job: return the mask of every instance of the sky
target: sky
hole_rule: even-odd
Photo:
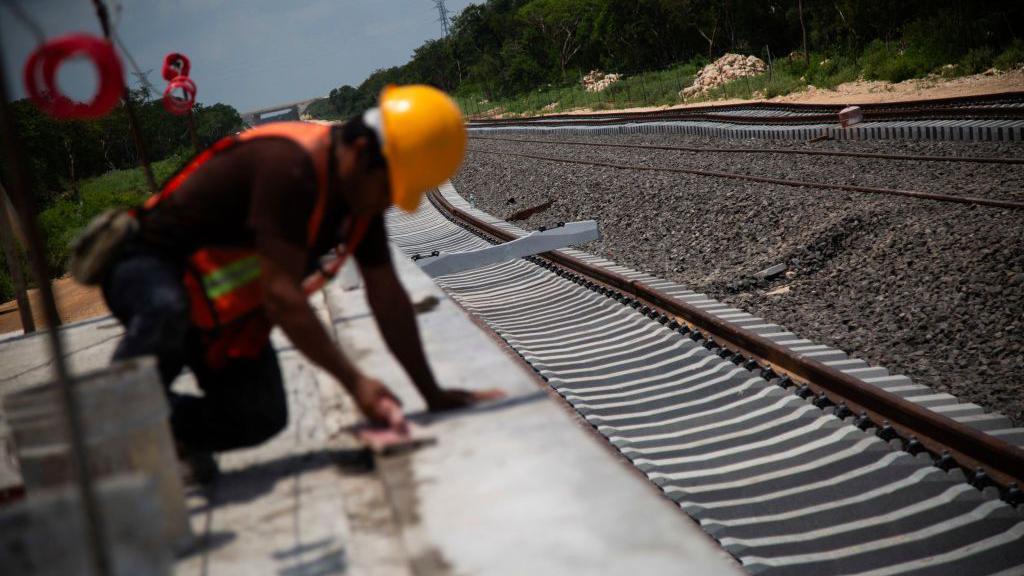
[[[117,34],[143,71],[153,69],[147,78],[160,91],[166,85],[160,74],[164,54],[177,51],[186,54],[192,62],[191,76],[198,86],[198,101],[206,105],[221,102],[235,106],[240,112],[327,95],[330,90],[344,84],[357,85],[375,69],[404,64],[424,41],[443,35],[433,0],[106,0],[115,18]],[[14,99],[26,96],[21,78],[25,60],[39,42],[28,27],[16,18],[9,5],[17,2],[49,38],[73,32],[102,34],[90,0],[0,0],[0,36],[8,87]],[[82,61],[68,61],[57,74],[59,87],[70,96],[85,100],[95,91],[96,81],[90,65]],[[452,16],[474,1],[468,0],[445,0]],[[126,75],[132,70],[125,60]]]

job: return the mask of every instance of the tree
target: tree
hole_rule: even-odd
[[[333,89],[330,93],[328,98],[336,111],[342,118],[347,117],[355,113],[360,99],[360,93],[355,87],[348,85],[344,85],[339,88]]]
[[[803,56],[804,55],[805,66],[810,66],[810,59],[807,44],[807,37],[806,28],[804,20],[804,16],[802,0],[797,0],[797,4],[801,31]]]
[[[427,41],[414,51],[413,57],[406,67],[405,73],[419,82],[430,84],[449,91],[456,87],[459,76],[454,56],[447,38]]]
[[[209,106],[197,105],[195,112],[196,131],[201,147],[209,146],[218,140],[241,130],[244,126],[244,122],[236,109],[228,105],[219,103]]]
[[[562,78],[564,79],[568,65],[579,52],[586,47],[598,17],[605,4],[602,0],[533,0],[519,10],[519,16],[538,30],[547,41],[551,49],[556,56]]]

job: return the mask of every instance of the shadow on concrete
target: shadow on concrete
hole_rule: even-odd
[[[332,538],[325,538],[314,542],[294,546],[289,549],[276,551],[272,553],[272,557],[278,560],[286,560],[290,558],[304,554],[310,551],[315,550],[330,545],[336,541]]]
[[[496,412],[543,400],[549,398],[548,391],[539,390],[532,393],[520,396],[515,396],[489,402],[475,406],[441,413],[433,413],[422,411],[406,414],[407,419],[417,424],[426,425],[468,415],[483,414]]]
[[[344,574],[347,570],[347,558],[344,550],[333,550],[320,556],[301,563],[278,570],[279,576],[322,576]]]
[[[177,560],[181,560],[200,555],[207,555],[211,552],[228,544],[236,539],[236,533],[227,531],[208,531],[197,536],[195,544],[178,554]]]
[[[305,472],[317,470],[334,465],[351,474],[360,474],[372,471],[373,461],[368,450],[360,448],[356,449],[322,450],[295,455],[289,455],[225,473],[212,485],[203,490],[206,502],[189,510],[190,515],[203,514],[221,505],[243,503],[253,500],[269,492],[279,481]]]

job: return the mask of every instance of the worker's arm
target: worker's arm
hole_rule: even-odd
[[[452,389],[442,389],[437,383],[427,362],[420,339],[414,311],[409,297],[401,285],[390,260],[370,266],[360,266],[365,285],[368,302],[384,339],[392,353],[403,367],[423,397],[431,411],[439,411],[464,407],[483,401],[502,397],[504,393],[494,390],[477,392]]]
[[[293,259],[285,260],[286,264],[279,264],[276,260],[262,256],[262,284],[265,309],[271,321],[280,326],[298,350],[337,379],[352,395],[360,409],[369,419],[379,423],[387,423],[393,415],[382,407],[381,400],[385,398],[394,398],[393,394],[377,380],[366,376],[344,356],[331,340],[300,286],[303,255],[298,251]]]

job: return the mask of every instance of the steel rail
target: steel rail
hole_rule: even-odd
[[[898,155],[862,152],[794,149],[778,148],[728,148],[633,144],[624,144],[600,142],[570,141],[480,136],[470,136],[470,140],[486,140],[525,143],[550,144],[555,145],[559,144],[579,146],[639,149],[704,153],[787,154],[814,156],[828,156],[905,161],[940,162],[981,163],[1017,165],[1024,164],[1024,158],[977,157],[959,156]]]
[[[1024,449],[943,416],[878,387],[870,385],[829,366],[788,349],[761,335],[720,319],[712,314],[660,291],[646,284],[556,251],[538,255],[543,259],[639,300],[709,335],[722,345],[770,365],[775,371],[789,375],[827,396],[835,404],[845,403],[851,409],[865,414],[882,427],[889,425],[904,439],[915,439],[935,455],[949,454],[960,465],[968,469],[984,471],[994,481],[1004,486],[1024,484]],[[509,241],[516,238],[514,234],[455,207],[436,190],[427,196],[441,213],[461,224],[500,241]]]
[[[482,118],[472,121],[470,125],[532,123],[549,120],[562,120],[627,119],[663,118],[683,115],[712,114],[718,112],[724,112],[754,110],[771,111],[785,111],[806,114],[814,113],[835,115],[849,104],[841,104],[751,102],[742,104],[716,104],[647,111],[616,111],[576,114],[565,113],[530,117],[506,118]],[[933,110],[937,108],[953,110],[1010,103],[1015,104],[1024,103],[1024,92],[1018,91],[997,94],[945,98],[926,100],[879,103],[851,104],[860,107],[864,112],[897,114],[906,111],[916,111]]]
[[[641,166],[536,155],[520,153],[469,148],[468,151],[490,154],[512,156],[538,160],[628,170],[676,173],[719,178],[740,180],[805,188],[830,189],[862,193],[910,197],[921,199],[963,204],[985,206],[1005,209],[1024,210],[1024,202],[1001,200],[970,196],[959,196],[886,188],[819,182],[804,181],[760,176],[738,173],[703,170],[687,168],[655,166]]]

